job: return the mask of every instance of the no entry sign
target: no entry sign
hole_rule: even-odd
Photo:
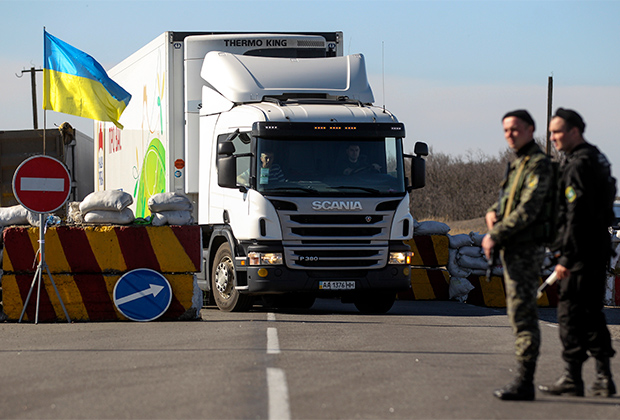
[[[51,157],[42,155],[40,156],[34,156],[21,163],[15,172],[13,179],[13,191],[16,198],[26,209],[38,213],[50,213],[59,209],[67,200],[70,193],[71,183],[69,174],[65,166],[59,161]]]

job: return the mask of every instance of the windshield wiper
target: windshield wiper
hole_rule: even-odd
[[[374,194],[379,194],[380,192],[379,190],[371,188],[366,187],[354,186],[338,186],[336,187],[332,187],[330,188],[339,189],[353,189],[360,190]]]

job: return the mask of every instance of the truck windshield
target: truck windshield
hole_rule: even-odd
[[[402,148],[401,138],[387,138],[341,139],[337,138],[305,139],[269,139],[259,138],[257,144],[256,190],[268,195],[298,195],[302,194],[315,195],[353,196],[366,195],[401,195],[405,193]]]

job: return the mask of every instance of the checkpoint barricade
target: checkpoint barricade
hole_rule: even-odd
[[[411,290],[398,293],[398,299],[405,300],[448,300],[449,278],[449,273],[444,268],[448,262],[448,249],[449,241],[447,235],[418,235],[405,242],[410,247],[413,254],[411,265]]]
[[[463,234],[454,236],[447,235],[418,235],[404,242],[409,245],[414,254],[411,265],[411,290],[399,293],[398,298],[402,300],[447,300],[454,299],[454,292],[459,282],[466,283],[469,287],[460,301],[479,306],[496,307],[501,308],[506,306],[504,284],[502,276],[497,274],[493,275],[490,282],[486,282],[486,276],[480,274],[486,272],[486,264],[479,245],[481,234],[473,234],[467,235]],[[538,303],[540,307],[557,307],[557,286],[555,285],[546,289]],[[455,264],[453,260],[455,255],[461,255],[461,259],[478,265],[469,267],[449,267]],[[459,246],[458,253],[455,245]],[[544,279],[540,278],[541,284]]]
[[[492,276],[490,282],[486,282],[486,276],[480,276],[472,274],[467,278],[474,287],[469,293],[466,303],[478,306],[482,306],[500,308],[506,307],[506,303],[505,299],[506,295],[503,277],[497,276]],[[557,283],[545,289],[541,298],[537,300],[538,307],[556,307],[558,299],[557,290]],[[541,285],[544,281],[543,278],[538,279]]]
[[[169,307],[159,319],[164,320],[198,319],[202,302],[202,296],[193,274],[200,271],[202,256],[201,229],[196,225],[183,226],[61,226],[48,228],[45,236],[46,246],[46,261],[71,320],[80,321],[115,321],[128,319],[115,307],[113,293],[115,284],[123,274],[139,268],[147,268],[161,273],[170,283],[173,296]],[[11,227],[4,230],[4,250],[2,283],[4,310],[8,320],[18,320],[31,285],[36,267],[36,254],[39,231],[36,227]],[[39,320],[47,322],[66,320],[62,309],[48,276],[44,274],[40,297]],[[35,312],[35,301],[31,299],[26,310],[24,320],[32,320]]]

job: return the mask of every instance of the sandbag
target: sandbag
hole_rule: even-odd
[[[441,222],[433,221],[428,221],[418,222],[414,220],[414,235],[446,235],[450,231],[450,227],[446,224]]]
[[[166,192],[153,195],[148,200],[148,208],[153,213],[157,213],[167,211],[191,211],[193,207],[192,203],[188,197],[182,194],[171,192]]]
[[[479,257],[483,255],[483,251],[481,247],[475,246],[464,246],[459,248],[458,247],[458,251],[459,255],[464,255],[472,257]]]
[[[100,191],[94,192],[86,196],[79,206],[80,211],[84,214],[96,210],[102,210],[107,211],[112,210],[119,211],[123,210],[133,203],[133,199],[131,195],[121,190],[106,190],[104,191]]]
[[[485,257],[481,256],[477,257],[473,257],[465,255],[462,255],[458,260],[459,266],[463,268],[470,269],[485,270],[485,273],[488,267],[488,263]]]
[[[447,268],[449,273],[451,277],[459,277],[466,278],[471,274],[471,270],[464,269],[457,264],[457,250],[450,248],[449,251],[449,259]]]
[[[29,211],[21,205],[17,205],[9,207],[0,207],[0,226],[23,225],[29,224],[28,215]]]
[[[449,284],[449,298],[458,300],[462,302],[465,301],[468,296],[469,292],[475,288],[466,278],[452,277]]]
[[[474,269],[471,271],[471,275],[478,276],[486,276],[487,269]]]
[[[485,235],[485,234],[480,233],[476,232],[470,232],[470,234],[469,234],[475,246],[480,246],[482,245],[482,241]]]
[[[468,234],[459,234],[455,235],[448,235],[449,237],[449,247],[455,249],[460,248],[464,246],[470,246],[474,243],[473,242],[471,238]]]
[[[504,272],[503,267],[499,266],[494,266],[492,270],[492,276],[503,277]]]
[[[117,224],[121,225],[128,224],[132,223],[135,219],[133,211],[129,208],[126,208],[121,211],[105,210],[94,210],[90,211],[84,215],[84,223],[101,224]]]
[[[80,224],[84,223],[84,218],[82,213],[79,208],[81,202],[70,202],[67,207],[67,222],[70,223]]]
[[[190,211],[163,211],[161,212],[153,213],[151,217],[151,223],[153,226],[174,225],[187,225],[193,223],[193,218]]]

